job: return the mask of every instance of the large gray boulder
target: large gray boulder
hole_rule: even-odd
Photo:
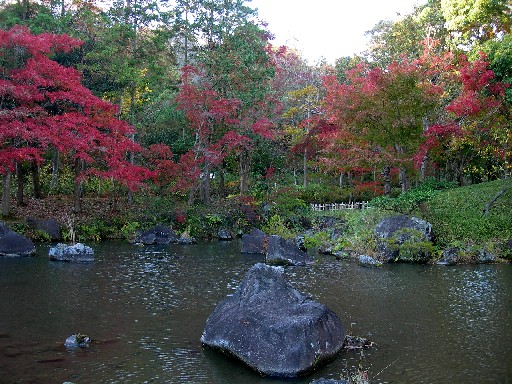
[[[0,256],[11,256],[15,257],[20,256],[30,256],[34,254],[36,249],[34,244],[31,240],[26,237],[19,234],[13,231],[4,223],[0,221]]]
[[[345,336],[343,325],[337,315],[328,308],[296,290],[285,280],[282,267],[273,267],[259,262],[249,270],[235,293],[219,303],[207,321],[201,340],[204,345],[221,350],[229,355],[234,356],[261,374],[279,377],[294,377],[313,370],[322,363],[332,358],[342,349]]]
[[[77,262],[87,262],[94,261],[94,253],[91,247],[85,245],[81,243],[70,245],[59,243],[55,247],[51,247],[49,251],[49,256],[50,260],[60,261]]]
[[[374,232],[377,239],[377,249],[380,253],[382,259],[389,262],[414,262],[425,263],[432,259],[433,244],[432,243],[433,237],[431,224],[424,220],[418,218],[405,215],[398,215],[385,218],[375,227]]]
[[[290,241],[276,235],[272,235],[267,238],[266,261],[268,263],[274,264],[295,265],[304,265],[313,263],[314,259],[298,247],[295,242]]]
[[[257,228],[253,228],[249,234],[242,234],[242,240],[241,253],[254,254],[265,254],[266,250],[266,244],[267,234]]]
[[[431,224],[424,220],[406,215],[397,215],[388,217],[381,220],[375,229],[376,236],[380,239],[387,239],[395,237],[398,234],[403,233],[403,229],[409,229],[417,231],[421,233],[426,241],[433,241],[432,227]]]

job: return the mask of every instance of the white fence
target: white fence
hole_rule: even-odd
[[[310,204],[312,211],[334,211],[348,209],[366,209],[369,207],[368,200],[363,202],[341,203],[334,203],[314,204]]]

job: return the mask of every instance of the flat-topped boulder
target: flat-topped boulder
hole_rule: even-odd
[[[0,221],[0,256],[8,256],[12,257],[25,256],[29,256],[34,255],[36,250],[34,244],[31,240],[26,237],[15,232],[11,229],[4,223]]]
[[[266,261],[268,263],[274,264],[295,265],[304,265],[313,263],[314,259],[305,252],[300,249],[295,242],[287,240],[277,235],[272,235],[267,238]]]
[[[207,321],[200,341],[205,345],[217,349],[237,358],[261,374],[279,377],[295,377],[312,371],[324,362],[331,359],[342,349],[345,336],[344,328],[338,316],[328,308],[295,289],[284,277],[284,268],[258,263],[249,270],[235,293],[229,296],[219,303]]]
[[[60,243],[55,246],[50,248],[49,252],[49,256],[50,260],[58,261],[77,262],[87,262],[94,261],[94,252],[91,247],[85,245],[81,243],[70,245]]]
[[[266,240],[268,235],[262,231],[254,227],[249,234],[242,234],[242,240],[241,253],[254,254],[266,254]]]

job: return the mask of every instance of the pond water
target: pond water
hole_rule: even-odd
[[[120,242],[93,243],[97,260],[92,263],[76,264],[48,261],[48,247],[41,247],[34,258],[0,258],[0,383],[180,383],[307,383],[317,378],[339,378],[342,372],[353,371],[360,365],[368,371],[373,383],[512,383],[512,265],[447,266],[389,265],[381,269],[363,268],[354,263],[321,256],[312,267],[287,267],[285,274],[294,286],[334,310],[342,320],[348,333],[371,338],[378,346],[363,352],[343,352],[333,361],[307,377],[283,381],[259,376],[243,365],[214,351],[202,348],[199,340],[207,318],[217,303],[236,288],[246,272],[254,263],[263,261],[263,257],[240,254],[240,242],[212,243],[188,246],[139,247]],[[77,332],[91,336],[95,342],[88,348],[70,352],[62,346],[66,337]]]

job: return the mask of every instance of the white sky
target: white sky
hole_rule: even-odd
[[[298,49],[310,64],[315,64],[320,57],[324,57],[328,63],[334,64],[335,59],[359,53],[365,49],[367,40],[364,33],[372,28],[380,20],[394,20],[398,17],[397,12],[403,15],[410,13],[415,4],[423,4],[425,1],[413,0],[252,0],[247,4],[252,8],[258,8],[258,17],[268,23],[268,28],[276,37],[271,43],[276,46],[285,45]]]

